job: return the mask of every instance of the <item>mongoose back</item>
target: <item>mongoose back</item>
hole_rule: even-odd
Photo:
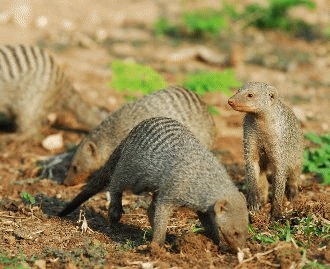
[[[129,189],[137,194],[148,191],[153,193],[153,198],[148,211],[149,220],[153,230],[153,243],[164,244],[168,220],[174,207],[186,206],[196,211],[204,227],[215,243],[219,244],[222,237],[233,251],[243,247],[247,237],[248,221],[247,207],[244,195],[240,193],[231,180],[225,169],[217,160],[194,136],[186,127],[177,121],[169,118],[158,117],[145,120],[138,124],[120,144],[115,150],[104,166],[92,174],[90,179],[81,193],[60,212],[58,216],[63,216],[71,212],[89,198],[102,190],[107,186],[110,192],[111,200],[109,210],[109,217],[111,222],[119,222],[123,211],[122,204],[122,191]]]
[[[15,122],[16,128],[18,132],[27,136],[37,133],[42,123],[50,112],[55,112],[65,107],[71,110],[76,114],[78,119],[92,128],[94,127],[105,118],[106,113],[102,112],[95,108],[90,108],[82,102],[77,93],[74,93],[69,80],[65,75],[62,67],[55,61],[53,56],[44,50],[36,46],[16,45],[0,45],[0,111]]]
[[[298,190],[298,179],[301,171],[303,152],[303,138],[301,129],[298,121],[291,109],[281,102],[276,88],[267,84],[258,82],[252,82],[245,85],[233,96],[228,101],[229,105],[235,110],[246,113],[243,126],[244,139],[244,152],[246,164],[246,175],[248,186],[248,204],[251,210],[259,210],[262,204],[267,202],[268,194],[268,182],[266,176],[266,172],[271,172],[269,179],[272,183],[273,194],[272,203],[272,217],[277,218],[282,216],[282,205],[284,194],[291,200],[294,198]]]
[[[107,118],[85,138],[81,142],[74,156],[66,178],[64,181],[64,185],[74,185],[85,182],[90,174],[102,166],[122,139],[126,137],[130,130],[140,122],[147,118],[163,116],[175,119],[187,126],[202,143],[209,148],[212,146],[215,135],[215,127],[213,119],[207,110],[207,106],[203,103],[197,95],[191,91],[178,86],[172,86],[143,97],[134,102],[126,104],[112,114]]]

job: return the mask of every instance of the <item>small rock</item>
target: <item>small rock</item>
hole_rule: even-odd
[[[46,149],[50,151],[56,150],[62,148],[63,146],[63,138],[62,134],[54,134],[46,137],[42,142],[42,146]]]
[[[44,260],[36,260],[34,264],[34,266],[40,269],[46,269],[46,261]]]
[[[39,28],[43,28],[47,26],[49,22],[48,18],[45,16],[40,16],[36,19],[36,23],[35,21],[37,27]]]

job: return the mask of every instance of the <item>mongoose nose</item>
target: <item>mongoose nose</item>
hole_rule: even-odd
[[[231,107],[234,103],[235,102],[231,99],[228,99],[228,103]]]

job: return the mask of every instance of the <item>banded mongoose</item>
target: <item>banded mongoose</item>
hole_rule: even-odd
[[[186,206],[196,211],[202,224],[215,243],[219,244],[221,236],[233,251],[243,247],[247,237],[248,223],[248,215],[245,197],[238,190],[231,180],[225,169],[211,153],[194,136],[185,126],[173,119],[161,117],[147,119],[138,124],[118,146],[103,167],[93,173],[84,189],[58,215],[64,216],[70,213],[82,203],[108,186],[111,199],[109,210],[110,221],[115,223],[119,221],[123,212],[122,201],[122,192],[128,189],[137,194],[144,192],[153,192],[153,198],[148,211],[149,221],[153,229],[152,243],[163,244],[165,239],[167,223],[174,207]]]
[[[132,103],[127,103],[108,117],[86,137],[80,143],[74,156],[64,182],[65,185],[74,185],[85,182],[90,174],[99,168],[104,164],[118,144],[126,137],[130,130],[140,122],[145,119],[153,117],[164,116],[175,119],[187,126],[193,133],[206,147],[210,148],[213,143],[215,135],[215,126],[212,116],[207,112],[207,107],[196,94],[189,90],[178,86],[171,86],[166,88],[145,96]]]
[[[74,91],[67,76],[65,76],[63,68],[57,63],[51,54],[37,46],[17,45],[0,45],[0,112],[4,113],[8,118],[15,122],[16,130],[20,133],[29,136],[38,133],[43,122],[51,112],[58,112],[62,107],[67,108],[74,112],[79,120],[84,123],[90,128],[94,128],[98,124],[107,116],[107,113],[97,108],[88,107]]]
[[[303,136],[300,124],[291,109],[281,102],[276,88],[265,83],[257,82],[250,82],[245,85],[233,96],[228,101],[229,105],[235,110],[246,113],[243,126],[244,154],[246,165],[246,176],[248,187],[248,204],[250,209],[255,211],[260,209],[261,205],[267,202],[268,194],[268,182],[266,177],[266,173],[270,172],[268,179],[272,184],[272,209],[271,214],[273,218],[277,218],[282,217],[282,204],[285,193],[289,201],[295,197],[298,191],[298,180],[301,171],[303,154]]]

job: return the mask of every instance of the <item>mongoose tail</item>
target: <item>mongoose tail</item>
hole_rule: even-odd
[[[107,185],[109,185],[109,181],[111,180],[111,176],[113,173],[116,165],[120,157],[121,146],[118,146],[110,157],[105,166],[94,172],[89,178],[88,183],[84,187],[82,191],[68,204],[65,207],[57,216],[61,217],[65,216],[73,211],[90,198],[100,192],[104,190]]]

